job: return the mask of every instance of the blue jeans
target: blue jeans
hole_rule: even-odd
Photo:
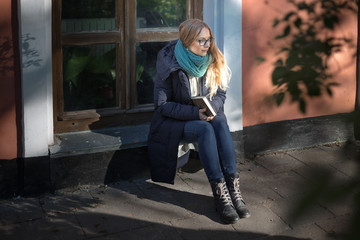
[[[225,177],[224,174],[232,174],[236,172],[236,157],[232,137],[225,117],[217,115],[212,121],[208,122],[199,120],[189,121],[185,124],[183,136],[181,143],[192,143],[197,142],[198,144],[199,157],[209,181]]]

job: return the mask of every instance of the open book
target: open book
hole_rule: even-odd
[[[192,97],[193,104],[199,107],[200,109],[205,108],[206,108],[206,110],[205,114],[208,116],[216,116],[216,113],[208,99],[207,100],[206,96],[198,96],[196,97]]]

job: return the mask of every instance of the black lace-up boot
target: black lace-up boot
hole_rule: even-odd
[[[246,218],[250,217],[250,213],[246,206],[245,202],[242,196],[240,189],[240,181],[238,172],[233,174],[225,175],[226,183],[234,206],[240,218]]]
[[[210,182],[214,198],[215,198],[215,206],[220,215],[220,219],[224,222],[228,224],[230,224],[234,223],[239,220],[238,214],[237,214],[228,191],[224,177],[220,179]]]

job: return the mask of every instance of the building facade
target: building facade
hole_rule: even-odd
[[[355,108],[356,62],[353,56],[355,41],[357,35],[356,14],[351,14],[350,8],[336,14],[340,16],[332,30],[338,38],[347,38],[351,43],[328,55],[327,62],[334,84],[324,88],[327,93],[303,98],[307,110],[300,108],[302,101],[291,101],[287,92],[276,92],[279,88],[274,82],[274,63],[284,55],[277,55],[280,47],[290,42],[283,31],[287,28],[283,16],[298,9],[299,14],[292,24],[300,27],[299,17],[306,19],[306,14],[287,1],[215,0],[176,0],[170,1],[154,0],[150,1],[134,0],[79,1],[75,4],[66,0],[5,0],[0,3],[1,33],[0,43],[2,80],[0,84],[0,157],[2,166],[13,164],[19,182],[26,182],[26,165],[32,161],[41,165],[50,165],[50,171],[56,172],[55,166],[65,159],[70,159],[74,156],[105,155],[113,159],[115,151],[146,147],[147,130],[153,109],[152,90],[155,72],[156,53],[168,42],[177,39],[177,25],[187,18],[201,18],[210,25],[215,35],[217,45],[223,53],[232,71],[232,79],[228,91],[225,109],[239,156],[245,151],[258,152],[290,147],[283,142],[290,142],[294,133],[289,130],[278,144],[266,147],[257,144],[261,135],[272,138],[273,131],[267,136],[262,131],[273,123],[290,126],[289,121],[297,119],[304,121],[309,118],[320,117],[317,127],[327,125],[324,121],[339,123],[343,120],[328,120],[328,116],[351,113]],[[345,124],[319,141],[310,141],[304,136],[304,146],[346,139],[352,134],[349,125]],[[281,20],[278,29],[273,24],[276,19]],[[52,182],[56,178],[54,173],[48,173]],[[276,104],[276,96],[281,96],[281,104]],[[104,164],[104,170],[110,165]]]

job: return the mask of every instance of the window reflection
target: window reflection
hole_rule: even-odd
[[[136,28],[144,28],[167,27],[178,27],[179,24],[186,19],[186,15],[187,1],[185,0],[137,0],[137,9]]]
[[[103,45],[81,46],[63,46],[63,80],[64,102],[64,111],[71,111],[111,107],[116,106],[116,88],[115,51],[115,44],[101,44]]]
[[[136,57],[137,61],[136,68],[136,75],[137,97],[137,104],[144,104],[153,103],[153,91],[156,74],[156,62],[157,54],[168,42],[150,42],[148,43],[138,43],[136,47]]]
[[[115,0],[62,0],[62,18],[61,27],[63,33],[76,32],[84,32],[114,30],[115,28]]]

